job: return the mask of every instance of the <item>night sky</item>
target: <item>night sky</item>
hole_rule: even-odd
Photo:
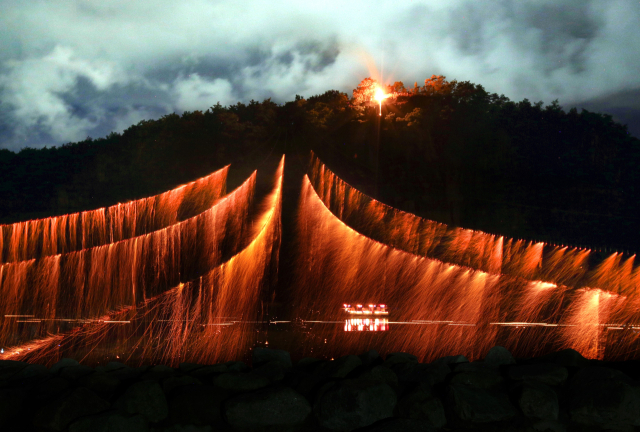
[[[0,0],[0,148],[44,147],[106,135],[112,131],[120,132],[143,119],[154,119],[173,112],[204,110],[218,102],[225,105],[269,98],[279,103],[335,89],[349,93],[376,68],[383,69],[385,83],[400,80],[409,88],[434,74],[484,85],[487,90],[513,99],[550,102],[557,98],[565,109],[575,106],[608,113],[629,126],[631,133],[640,138],[640,0],[556,0],[338,1],[212,1],[200,0],[90,1]]]

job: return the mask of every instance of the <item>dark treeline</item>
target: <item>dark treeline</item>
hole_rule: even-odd
[[[399,81],[385,90],[395,96],[384,100],[380,117],[377,104],[370,101],[376,82],[367,78],[354,91],[353,97],[335,91],[278,105],[268,100],[228,106],[216,105],[207,110],[168,115],[153,121],[143,121],[120,134],[47,149],[25,149],[17,153],[0,150],[0,219],[4,222],[89,209],[158,193],[233,162],[234,166],[254,164],[273,151],[300,156],[288,162],[307,161],[309,149],[314,151],[351,184],[389,204],[446,223],[521,238],[590,247],[637,251],[640,244],[640,175],[636,167],[640,165],[640,141],[630,136],[625,126],[615,123],[609,115],[561,108],[556,100],[548,105],[528,101],[514,102],[469,82],[456,82],[435,76],[407,90]]]

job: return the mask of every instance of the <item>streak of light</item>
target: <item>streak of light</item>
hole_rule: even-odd
[[[428,324],[435,323],[433,324],[440,323],[451,323],[455,321],[450,320],[439,320],[441,321],[435,320],[412,320],[412,323],[424,323]]]
[[[547,323],[542,323],[522,322],[494,322],[488,324],[493,325],[514,326],[549,326],[549,324]]]
[[[343,324],[343,321],[320,321],[308,320],[304,320],[305,323],[328,323]]]

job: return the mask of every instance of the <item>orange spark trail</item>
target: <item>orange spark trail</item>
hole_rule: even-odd
[[[326,206],[341,220],[366,236],[404,251],[495,274],[541,281],[578,288],[585,286],[595,287],[616,292],[634,290],[633,275],[633,256],[621,264],[621,254],[615,253],[591,271],[588,266],[590,250],[586,249],[553,246],[545,243],[505,238],[475,230],[449,227],[445,224],[422,218],[386,205],[358,191],[339,178],[313,154],[309,174],[311,183]]]
[[[151,232],[174,224],[200,213],[225,194],[229,165],[216,172],[161,194],[95,210],[21,222],[0,226],[0,263],[20,261],[66,253],[119,241]]]
[[[298,277],[299,285],[305,287],[296,297],[297,315],[306,320],[313,320],[320,314],[331,317],[338,313],[343,303],[388,304],[394,321],[416,320],[447,323],[424,327],[419,334],[414,327],[409,333],[378,341],[376,334],[361,335],[327,330],[322,337],[329,339],[333,355],[366,349],[375,339],[383,352],[409,351],[426,360],[457,351],[473,357],[483,355],[491,347],[493,334],[489,332],[479,333],[476,328],[483,324],[483,318],[492,307],[491,297],[501,281],[499,276],[411,254],[385,245],[361,235],[333,216],[315,192],[308,178],[304,177],[299,212],[299,227],[300,251]]]
[[[8,300],[0,302],[0,344],[4,346],[29,338],[57,331],[60,317],[72,317],[77,318],[100,315],[111,309],[138,303],[146,298],[152,297],[182,281],[197,277],[220,263],[223,254],[233,254],[248,228],[248,215],[255,187],[256,175],[255,171],[246,182],[227,196],[217,201],[206,211],[165,228],[134,238],[61,255],[48,256],[41,259],[0,265],[0,285],[0,296]],[[29,314],[43,321],[39,324],[24,325],[5,315],[18,315]],[[232,246],[223,249],[223,243]]]
[[[588,251],[555,247],[545,256],[544,244],[498,238],[477,231],[449,228],[390,208],[361,194],[337,178],[322,165],[314,164],[317,187],[305,176],[299,210],[299,285],[305,287],[298,300],[297,314],[305,320],[335,319],[342,303],[389,304],[392,337],[369,334],[347,334],[326,328],[321,334],[331,346],[331,356],[367,349],[371,345],[386,352],[409,351],[424,360],[461,353],[471,358],[481,358],[492,345],[498,342],[521,356],[543,354],[555,349],[573,347],[589,358],[603,358],[606,339],[623,323],[640,323],[640,301],[629,302],[625,297],[599,290],[575,290],[576,285],[591,279],[610,289],[629,290],[640,277],[640,272],[633,272],[633,257],[620,264],[620,259],[613,255],[592,272],[586,271]],[[639,338],[626,331],[615,342],[607,344],[607,358],[620,359],[632,356]],[[374,239],[369,238],[347,225],[346,221],[359,223],[360,231],[374,234]],[[541,275],[575,285],[569,286],[533,278]],[[424,323],[408,331],[397,324]],[[425,232],[429,234],[416,241]]]
[[[281,205],[284,156],[277,171],[276,185],[266,201],[266,209],[258,220],[251,242],[233,257],[196,280],[182,284],[139,304],[112,312],[66,334],[60,334],[7,349],[0,359],[18,359],[36,363],[55,363],[63,352],[68,356],[70,351],[87,363],[97,363],[104,359],[104,352],[120,353],[132,363],[159,362],[175,366],[184,361],[207,363],[236,359],[249,348],[255,334],[255,319],[259,317],[260,294],[272,278],[272,273],[276,271],[281,232]]]

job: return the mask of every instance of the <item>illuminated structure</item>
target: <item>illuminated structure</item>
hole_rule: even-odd
[[[380,304],[378,305],[374,304],[370,304],[366,307],[361,304],[356,304],[354,307],[349,304],[344,304],[344,309],[347,313],[351,314],[362,315],[389,315],[385,304]]]

